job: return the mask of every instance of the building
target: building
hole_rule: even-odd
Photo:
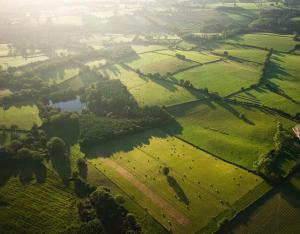
[[[294,127],[293,130],[298,138],[300,139],[300,125],[298,125]]]

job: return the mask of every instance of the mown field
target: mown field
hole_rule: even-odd
[[[250,85],[258,82],[260,74],[260,71],[258,67],[250,66],[246,64],[243,64],[230,61],[222,61],[213,63],[193,68],[183,72],[179,73],[174,76],[177,80],[182,80],[180,79],[189,80],[196,88],[207,88],[211,92],[218,92],[221,96],[225,96],[237,91],[238,91],[243,87],[245,88],[250,86]]]
[[[283,35],[268,33],[256,33],[252,34],[246,34],[239,36],[226,40],[226,42],[236,44],[246,45],[251,46],[258,47],[263,49],[266,48],[268,49],[273,48],[273,49],[278,51],[287,52],[294,49],[297,44],[299,44],[299,42],[293,40],[293,35]]]
[[[0,124],[5,126],[6,127],[11,127],[12,125],[16,125],[19,127],[18,128],[26,130],[31,128],[33,124],[37,124],[39,127],[42,123],[42,120],[40,119],[38,107],[34,105],[23,105],[19,106],[13,106],[6,109],[2,108],[4,107],[0,107]]]
[[[134,59],[134,60],[127,63],[127,65],[134,69],[139,69],[144,73],[146,74],[151,73],[155,73],[157,72],[163,75],[169,72],[173,73],[186,68],[191,67],[196,65],[196,63],[181,60],[175,57],[171,56],[164,55],[156,53],[149,52],[149,53],[140,54],[138,59]]]
[[[274,91],[287,98],[294,102],[300,102],[300,91],[299,93],[300,77],[299,73],[300,71],[300,67],[299,65],[300,57],[296,55],[291,55],[279,53],[275,53],[271,58],[271,61],[266,73],[266,81],[272,88],[273,86]]]
[[[136,99],[140,106],[150,106],[157,105],[161,106],[166,105],[171,105],[191,101],[202,97],[195,92],[190,91],[177,85],[161,80],[152,80],[146,77],[141,77],[136,73],[129,69],[123,66],[117,65],[115,66],[111,66],[100,70],[104,76],[108,76],[111,79],[118,79],[127,87],[129,91],[134,97]],[[155,89],[155,95],[152,94]]]
[[[147,132],[128,137],[124,139],[109,142],[93,149],[89,154],[88,161],[96,167],[143,207],[164,226],[173,230],[177,233],[192,233],[203,228],[213,219],[215,223],[209,224],[216,227],[217,223],[225,214],[229,216],[236,212],[232,210],[236,202],[248,205],[270,188],[266,186],[258,193],[254,192],[257,187],[261,187],[264,182],[260,177],[220,160],[181,141],[158,130],[153,130]],[[162,169],[165,165],[171,169],[168,177],[162,174]],[[251,193],[249,200],[242,200]]]
[[[4,186],[0,187],[0,227],[1,233],[58,233],[64,230],[70,225],[75,225],[80,223],[77,211],[75,194],[73,192],[70,188],[65,188],[61,182],[61,180],[50,171],[48,171],[48,177],[44,183],[40,184],[35,181],[25,185],[21,184],[18,177],[12,177]]]
[[[171,125],[163,128],[168,132],[175,135],[216,155],[230,162],[236,163],[249,169],[253,169],[253,164],[261,154],[267,153],[273,146],[273,138],[277,123],[280,121],[289,132],[293,132],[291,128],[297,123],[277,116],[276,114],[249,107],[244,106],[212,101],[203,101],[201,102],[169,108],[169,112],[176,118],[177,123]]]

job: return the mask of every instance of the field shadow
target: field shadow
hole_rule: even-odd
[[[167,175],[169,176],[167,176],[167,181],[169,185],[174,191],[178,197],[180,201],[187,205],[189,205],[189,201],[185,193],[181,187],[178,183],[176,179],[172,176]]]
[[[127,153],[135,149],[135,148],[139,148],[145,145],[149,145],[150,143],[151,138],[159,138],[164,139],[168,137],[168,135],[164,132],[157,130],[150,130],[150,131],[134,134],[136,135],[128,135],[122,138],[115,139],[102,144],[96,147],[93,147],[86,155],[87,158],[91,159],[100,157],[105,158],[110,157],[116,153],[120,152],[125,153]]]

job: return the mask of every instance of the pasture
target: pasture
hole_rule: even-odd
[[[260,87],[258,88],[252,89],[233,96],[233,97],[230,98],[233,99],[238,100],[244,102],[248,102],[265,106],[281,110],[293,116],[300,112],[300,104],[298,104],[289,99],[284,96],[271,91],[268,89],[264,87]]]
[[[49,84],[60,84],[72,78],[76,77],[79,73],[79,68],[70,66],[71,67],[65,67],[53,70],[50,70],[46,73],[42,74],[42,76],[41,77],[49,82]]]
[[[299,64],[300,60],[300,57],[296,55],[291,55],[279,53],[275,53],[271,58],[270,64],[267,68],[266,76],[265,79],[269,86],[271,86],[274,90],[274,91],[296,103],[300,103],[300,94],[299,90],[300,78],[300,68]]]
[[[37,62],[44,61],[49,59],[49,57],[44,55],[37,55],[39,56],[34,56],[25,58],[21,56],[20,56],[0,57],[0,64],[2,67],[5,70],[10,67],[17,67],[24,66],[28,64]]]
[[[292,183],[288,183],[273,192],[257,204],[256,204],[248,211],[244,213],[236,220],[232,226],[231,230],[233,234],[256,233],[274,233],[278,234],[295,233],[300,233],[300,226],[299,222],[300,216],[300,203],[299,201],[300,189],[295,187]]]
[[[217,47],[217,48],[212,51],[220,55],[224,55],[224,52],[227,52],[230,59],[234,60],[238,62],[251,62],[255,63],[262,64],[264,63],[266,58],[267,52],[268,51],[254,48],[249,48],[244,46],[236,45],[222,44]]]
[[[37,124],[39,127],[42,123],[42,120],[40,119],[38,107],[34,105],[25,105],[21,106],[13,106],[6,109],[2,108],[4,107],[0,107],[0,121],[1,125],[3,125],[7,128],[11,127],[13,125],[17,125],[19,129],[29,130],[34,125],[32,124]]]
[[[221,59],[220,58],[211,54],[207,53],[209,52],[204,53],[204,52],[191,51],[173,50],[163,50],[156,53],[163,54],[172,56],[176,56],[176,54],[179,54],[185,56],[185,58],[194,62],[201,63],[208,63],[214,61]]]
[[[168,110],[176,119],[177,123],[168,126],[164,128],[167,132],[175,135],[227,161],[235,163],[249,169],[253,169],[253,164],[261,154],[265,154],[273,148],[273,137],[275,133],[277,123],[280,121],[289,132],[293,132],[291,128],[297,123],[283,118],[273,113],[271,113],[254,108],[239,105],[213,101],[198,101],[200,102],[168,108]]]
[[[151,73],[155,73],[157,72],[163,75],[167,74],[169,71],[169,73],[173,73],[186,68],[191,67],[196,65],[196,63],[181,60],[175,57],[150,52],[148,53],[140,54],[138,59],[136,59],[127,63],[127,65],[134,69],[139,69],[144,73],[146,74]]]
[[[263,181],[260,177],[220,160],[178,139],[158,130],[149,131],[106,143],[91,150],[87,157],[89,162],[97,168],[109,178],[164,226],[176,233],[192,233],[205,228],[212,218],[215,223],[210,225],[216,226],[218,221],[222,218],[224,213],[233,215],[237,210],[232,210],[236,203],[244,201],[247,207],[248,201],[242,199],[250,193],[251,202],[257,199],[256,195],[260,196],[270,187],[263,185]],[[163,175],[162,171],[163,167],[170,167],[170,172],[168,176]],[[256,188],[261,186],[265,187],[260,191],[260,195],[254,192]]]
[[[31,182],[25,185],[20,182],[18,177],[12,177],[5,185],[1,184],[0,191],[0,229],[2,233],[58,233],[64,230],[70,225],[80,224],[79,223],[78,211],[77,211],[75,195],[71,189],[63,186],[59,178],[51,171],[47,171],[48,176],[44,183]]]
[[[133,45],[131,46],[134,51],[139,54],[153,51],[162,50],[166,49],[166,47],[161,45]]]
[[[171,105],[191,101],[201,97],[198,93],[188,90],[179,86],[166,81],[160,80],[152,80],[146,77],[141,77],[136,73],[130,70],[123,66],[119,65],[108,67],[105,69],[100,70],[104,76],[108,76],[111,79],[118,79],[127,87],[129,91],[134,97],[136,99],[140,106],[150,106],[157,105],[161,106],[166,105]],[[155,90],[155,95],[153,95],[153,90]]]
[[[294,49],[297,44],[299,44],[299,42],[293,40],[294,35],[283,35],[268,33],[254,33],[252,34],[246,34],[239,36],[237,36],[231,39],[226,40],[225,42],[236,44],[245,45],[256,47],[260,48],[265,49],[265,48],[270,49],[272,48],[277,51],[287,52]]]
[[[230,61],[222,61],[214,63],[196,67],[183,72],[178,73],[174,77],[178,80],[188,80],[197,88],[207,88],[211,92],[218,92],[221,96],[225,96],[237,91],[239,91],[242,87],[246,88],[253,84],[257,83],[259,79],[260,71],[257,67],[251,66],[244,64],[237,63]]]

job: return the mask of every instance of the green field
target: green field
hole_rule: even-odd
[[[104,59],[99,59],[101,60],[96,60],[90,61],[86,63],[85,64],[85,65],[90,67],[91,69],[100,67],[101,66],[106,64],[106,60]]]
[[[170,56],[149,52],[149,53],[140,54],[138,59],[136,59],[126,64],[132,68],[135,69],[139,69],[144,73],[148,74],[149,73],[155,73],[157,72],[163,75],[164,74],[169,73],[167,72],[173,73],[182,69],[183,69],[196,65],[195,63],[180,60],[180,59]]]
[[[214,61],[219,60],[219,57],[213,55],[208,53],[193,51],[172,50],[162,50],[164,51],[159,51],[160,54],[164,54],[174,56],[177,54],[183,55],[187,58],[185,59],[191,60],[198,63],[206,63]]]
[[[266,79],[269,85],[273,87],[277,92],[295,102],[300,102],[300,94],[299,90],[300,80],[300,67],[299,65],[300,61],[300,57],[296,55],[290,55],[277,53],[272,56],[270,65],[268,67],[266,75]]]
[[[300,204],[299,200],[300,192],[300,187],[296,188],[292,183],[282,186],[262,201],[247,212],[242,215],[236,220],[234,225],[230,233],[238,234],[255,233],[271,233],[276,234],[299,233],[300,231],[300,226],[299,222],[300,218]]]
[[[166,49],[166,47],[161,45],[132,45],[133,50],[137,53],[140,54],[140,53],[144,53],[153,51],[162,50]]]
[[[193,68],[183,72],[176,74],[175,77],[178,80],[184,79],[185,80],[189,80],[195,87],[200,88],[207,88],[211,92],[218,92],[221,96],[225,96],[237,91],[239,91],[242,87],[246,88],[258,81],[260,73],[260,70],[256,67],[229,61],[224,61],[218,62]]]
[[[132,197],[165,227],[170,228],[177,233],[191,233],[204,228],[214,216],[218,220],[217,216],[226,211],[230,211],[237,201],[248,194],[250,190],[254,191],[258,185],[264,183],[262,179],[246,171],[217,159],[212,156],[158,130],[153,130],[147,132],[128,137],[117,141],[112,141],[93,149],[89,154],[89,162],[97,167],[103,173],[107,176],[123,190]],[[168,166],[170,170],[169,178],[163,175],[161,171],[163,166]],[[252,200],[257,198],[255,194]]]
[[[70,225],[74,225],[79,223],[79,219],[76,204],[76,198],[72,190],[63,186],[60,179],[49,170],[46,181],[44,183],[40,184],[35,181],[25,185],[21,184],[17,177],[13,177],[8,181],[6,185],[0,188],[0,229],[2,233],[59,233]]]
[[[79,74],[79,68],[73,67],[66,67],[68,68],[64,68],[47,72],[42,75],[42,78],[47,80],[48,82],[49,80],[49,84],[60,84],[72,78],[73,78]]]
[[[267,49],[273,48],[273,49],[278,51],[287,52],[293,49],[299,42],[293,40],[293,35],[283,35],[268,33],[257,33],[253,34],[247,34],[240,36],[235,37],[231,39],[226,40],[226,42],[244,45],[253,46],[261,48],[269,48]]]
[[[9,48],[7,44],[0,44],[0,56],[7,56],[9,53]]]
[[[270,9],[275,8],[275,2],[263,2],[259,3],[247,2],[238,2],[237,1],[236,6],[242,8],[249,10]],[[216,3],[210,4],[206,7],[212,8],[223,7],[235,7],[234,3],[232,2],[225,3],[221,2],[223,3]],[[279,3],[278,6],[282,6],[282,3]],[[274,4],[273,6],[270,4]]]
[[[19,127],[18,128],[26,130],[31,128],[33,124],[37,124],[39,126],[42,124],[42,120],[40,119],[38,107],[34,105],[25,105],[20,107],[18,106],[14,106],[7,108],[9,109],[4,109],[0,106],[0,124],[9,127],[13,125],[17,125]]]
[[[193,100],[197,98],[202,98],[195,92],[189,91],[182,87],[165,81],[159,80],[152,80],[145,77],[142,78],[136,73],[119,65],[108,67],[107,68],[101,70],[104,75],[109,77],[112,79],[118,79],[127,87],[129,91],[134,97],[136,99],[140,106],[150,106],[157,105],[161,106],[166,105],[171,105],[186,102]],[[153,95],[153,90],[155,90],[155,95]]]
[[[229,56],[232,57],[233,60],[240,61],[248,62],[246,61],[262,64],[264,63],[266,58],[267,52],[268,51],[254,48],[249,48],[242,46],[236,45],[222,44],[212,51],[213,52],[224,56],[224,52],[227,51]]]
[[[298,113],[300,112],[300,104],[298,104],[285,97],[272,92],[266,88],[264,87],[260,87],[262,88],[256,88],[236,95],[231,98],[237,100],[244,102],[248,102],[256,104],[258,104],[277,109],[281,110],[292,115],[293,116]]]
[[[8,57],[0,57],[0,65],[1,65],[3,69],[7,69],[9,67],[18,67],[23,66],[28,64],[37,62],[42,61],[48,60],[49,59],[48,57],[44,55],[39,55],[41,56],[37,56],[25,58],[21,56],[17,56],[13,57],[14,56]]]
[[[166,131],[173,134],[202,148],[228,161],[241,165],[253,170],[253,164],[261,154],[267,153],[273,146],[273,138],[278,121],[282,122],[283,126],[292,133],[292,128],[296,123],[282,118],[271,113],[264,112],[254,108],[212,101],[203,101],[201,102],[169,108],[170,112],[176,119],[178,123],[165,127]],[[239,116],[243,115],[243,119]]]

